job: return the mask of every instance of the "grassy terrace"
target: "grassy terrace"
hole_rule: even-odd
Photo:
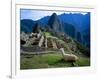
[[[87,57],[80,53],[81,54],[77,54],[77,55],[79,58],[79,60],[73,64],[76,64],[73,66],[72,63],[73,62],[65,62],[63,59],[62,55],[58,53],[52,53],[54,54],[50,54],[36,55],[21,55],[21,59],[20,57],[21,61],[20,59],[21,63],[21,66],[20,64],[21,69],[32,69],[47,68],[52,68],[65,67],[75,67],[80,66],[78,67],[83,66],[90,66],[90,60],[88,59],[91,59]]]

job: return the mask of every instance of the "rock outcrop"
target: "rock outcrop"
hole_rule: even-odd
[[[57,18],[57,14],[55,13],[53,13],[50,18],[48,22],[48,24],[53,31],[57,32],[61,32],[62,30],[62,24],[58,17]]]

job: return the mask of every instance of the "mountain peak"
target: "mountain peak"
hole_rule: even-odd
[[[54,13],[51,15],[56,17],[57,15],[58,14]]]
[[[51,18],[55,19],[53,20],[58,20],[58,15],[55,13],[54,12],[51,16]]]
[[[50,18],[48,22],[48,24],[52,30],[53,29],[54,31],[58,31],[56,30],[59,29],[60,23],[59,25],[60,21],[56,13],[53,13]]]

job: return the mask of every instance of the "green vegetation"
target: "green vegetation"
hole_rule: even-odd
[[[91,57],[90,56],[90,49],[85,47],[86,46],[81,45],[79,42],[75,41],[78,49],[80,49],[78,50],[87,56]]]
[[[80,56],[78,62],[77,60],[74,64],[76,65],[73,66],[73,63],[71,62],[65,62],[63,59],[62,55],[59,53],[52,53],[54,54],[49,54],[35,55],[21,55],[21,66],[20,64],[21,69],[31,69],[46,68],[54,68],[63,67],[67,67],[81,66],[89,66],[90,64],[90,60],[88,59],[91,59],[87,57],[82,54],[77,54],[77,56]]]
[[[33,47],[28,45],[30,47],[21,47],[23,50],[28,52],[28,54],[24,55],[26,54],[21,54],[20,57],[20,68],[23,69],[32,69],[47,68],[53,68],[68,67],[77,67],[90,66],[90,57],[88,56],[90,52],[89,50],[78,42],[77,42],[71,38],[70,37],[66,39],[63,36],[59,37],[53,36],[51,32],[42,32],[42,33],[44,36],[45,39],[46,37],[49,42],[47,45],[49,46],[48,48],[41,47],[41,48],[37,46],[34,45]],[[71,53],[76,55],[79,59],[75,62],[74,63],[72,62],[68,62],[64,61],[62,54],[58,52],[59,48],[62,48],[63,47],[65,52],[69,54],[71,54]],[[28,55],[29,53],[30,51],[35,53],[39,51],[45,51],[50,51],[49,53],[50,54],[46,53],[48,54],[45,53],[36,55]],[[56,49],[52,48],[52,46],[50,47],[51,42],[50,39],[52,39],[55,44],[56,42],[56,44],[58,47],[58,49]],[[52,53],[50,50],[54,51]],[[44,46],[44,41],[43,44]],[[31,50],[29,51],[26,50]]]
[[[44,32],[45,36],[51,36],[50,32]]]
[[[80,59],[75,63],[79,65],[77,66],[89,66],[90,64],[90,59],[88,58],[80,57]]]

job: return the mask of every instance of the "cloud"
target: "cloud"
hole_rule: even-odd
[[[89,12],[63,12],[66,14],[80,14],[85,15]]]
[[[86,12],[72,12],[68,11],[64,12],[60,11],[48,11],[44,10],[46,11],[39,10],[25,9],[21,9],[21,19],[27,19],[38,20],[44,17],[45,16],[51,16],[53,12],[54,13],[57,13],[55,14],[60,15],[64,13],[67,14],[79,14],[86,15],[88,13]]]

